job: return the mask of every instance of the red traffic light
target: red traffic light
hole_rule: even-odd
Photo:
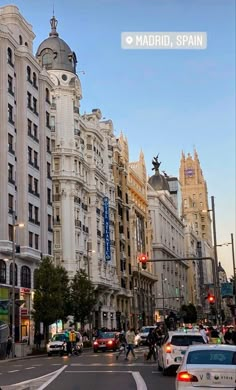
[[[208,301],[210,304],[214,304],[215,302],[215,296],[210,294],[208,296]]]
[[[146,263],[147,261],[147,256],[144,254],[143,254],[139,256],[139,261],[142,263]]]

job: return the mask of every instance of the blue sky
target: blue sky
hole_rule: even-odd
[[[55,15],[58,20],[58,31],[60,35],[76,53],[78,60],[78,71],[85,71],[85,75],[78,73],[82,82],[83,96],[80,110],[88,112],[94,108],[101,108],[104,118],[112,118],[117,136],[121,129],[129,139],[130,161],[137,161],[141,147],[144,152],[148,171],[151,176],[151,161],[153,156],[160,152],[161,168],[171,175],[178,175],[181,151],[193,153],[193,147],[197,149],[203,172],[208,185],[208,193],[215,196],[217,237],[219,243],[230,242],[230,232],[235,233],[235,57],[235,0],[69,0],[54,0]],[[122,31],[206,31],[208,36],[208,50],[121,50],[120,37]],[[18,6],[25,19],[32,24],[35,34],[34,51],[48,35],[50,28],[49,21],[52,15],[53,0],[17,0],[13,3]],[[231,246],[219,248],[218,255],[228,274],[232,274]],[[0,5],[10,4],[6,1],[1,1]]]

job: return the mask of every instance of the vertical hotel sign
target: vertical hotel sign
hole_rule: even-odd
[[[105,259],[106,261],[110,261],[111,259],[110,242],[110,238],[109,221],[109,199],[108,197],[104,197],[103,202],[104,200],[104,220],[105,246]]]

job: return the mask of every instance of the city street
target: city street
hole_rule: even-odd
[[[145,362],[143,357],[146,347],[136,350],[137,360],[135,361],[133,357],[129,357],[129,361],[124,361],[124,357],[122,354],[117,362],[115,352],[100,353],[94,354],[92,350],[84,352],[81,356],[65,357],[46,357],[4,362],[0,362],[0,378],[1,390],[25,390],[41,390],[45,389],[52,390],[73,390],[77,389],[88,390],[95,388],[98,390],[102,390],[107,387],[115,390],[120,388],[134,390],[153,390],[159,389],[174,390],[174,385],[175,377],[164,377],[158,371],[155,362]]]

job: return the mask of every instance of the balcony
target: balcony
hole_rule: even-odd
[[[80,227],[81,229],[81,221],[77,219],[75,219],[75,225],[76,227]]]

